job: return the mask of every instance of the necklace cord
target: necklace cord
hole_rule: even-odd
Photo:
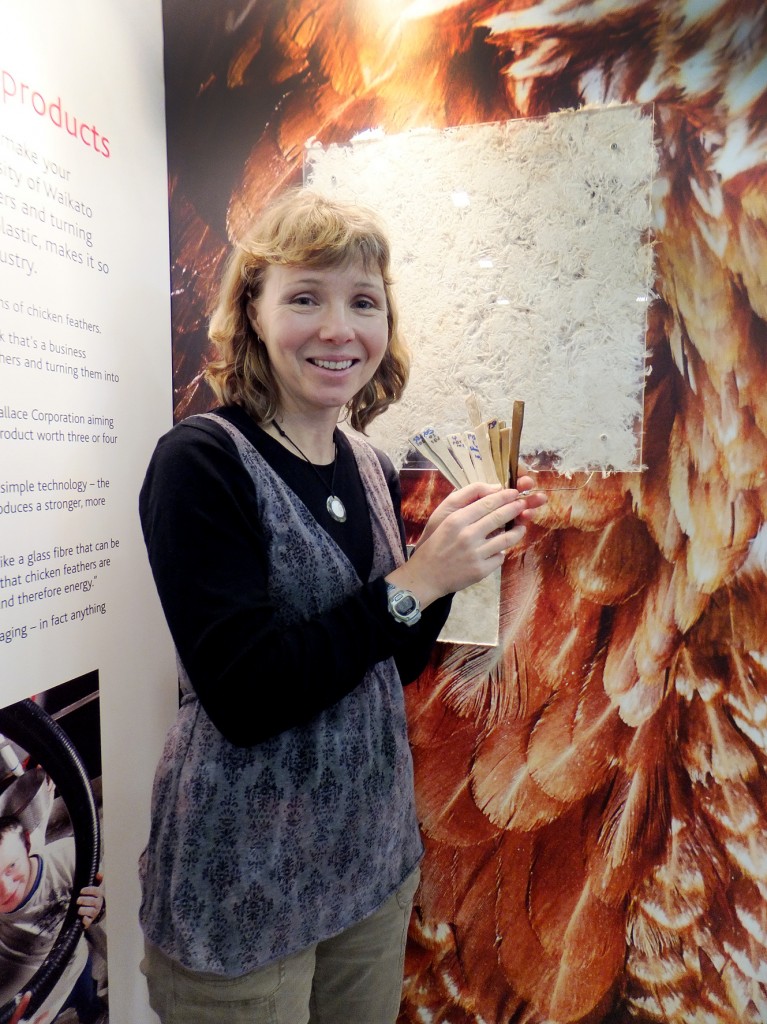
[[[346,521],[346,509],[341,499],[335,494],[335,483],[338,460],[338,448],[334,439],[334,459],[332,476],[326,506],[329,515],[337,522],[342,523]],[[274,427],[278,432],[296,451],[311,469],[322,484],[323,488],[328,489],[328,485],[316,467],[297,444],[291,439],[275,420],[273,420]]]

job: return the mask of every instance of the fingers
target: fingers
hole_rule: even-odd
[[[540,492],[533,491],[529,494],[519,495],[522,483],[533,485],[532,477],[524,477],[519,482],[520,488],[506,488],[481,482],[476,482],[453,492],[437,508],[430,518],[421,540],[426,539],[440,524],[457,515],[461,526],[481,521],[486,516],[492,517],[486,525],[488,534],[497,529],[502,529],[515,518],[546,503],[547,497]]]
[[[521,542],[526,532],[526,527],[520,524],[516,524],[510,530],[501,530],[490,536],[486,540],[477,551],[477,567],[475,577],[467,585],[473,582],[477,582],[501,568],[510,550]]]
[[[547,496],[540,492],[534,492],[525,496],[526,507],[519,517],[524,522],[534,522],[534,518],[536,511],[548,502]]]
[[[501,491],[500,485],[488,484],[484,482],[475,482],[453,492],[439,504],[430,516],[418,541],[416,548],[429,538],[440,525],[464,509],[469,508],[482,498]]]
[[[476,481],[452,492],[442,503],[443,505],[450,504],[456,508],[463,507],[486,495],[498,492],[502,489],[499,484],[491,484],[484,482]]]
[[[502,565],[509,550],[519,544],[526,534],[526,527],[514,514],[515,503],[511,503],[486,516],[463,533],[466,538],[467,552],[473,558],[478,571],[477,579],[482,578]],[[513,519],[515,520],[511,526],[506,526]]]
[[[101,884],[103,880],[103,875],[99,870],[95,877],[96,885],[83,887],[77,900],[78,912],[82,920],[84,928],[88,928],[101,914],[104,906],[104,896]]]
[[[435,541],[447,556],[450,546],[457,542],[474,551],[483,559],[488,555],[492,557],[508,547],[518,543],[524,533],[523,529],[517,531],[507,530],[507,526],[520,518],[520,528],[528,505],[528,498],[520,497],[516,489],[488,488],[488,485],[481,485],[479,490],[470,487],[464,488],[460,500],[465,501],[474,492],[474,499],[446,514],[436,529]],[[496,538],[492,544],[485,545],[490,538]]]
[[[92,887],[85,887],[78,898],[77,902],[78,908],[78,912],[82,920],[84,928],[88,928],[100,914],[103,904],[103,898],[96,888]]]
[[[547,499],[543,492],[535,490],[535,479],[526,475],[518,479],[516,488],[501,488],[500,485],[481,482],[476,482],[454,491],[443,500],[435,511],[439,512],[450,513],[469,507],[482,500],[489,499],[492,505],[492,498],[497,498],[499,504],[517,498],[524,500],[527,508],[534,508],[546,503]]]
[[[486,542],[480,549],[480,555],[490,558],[498,554],[502,563],[510,549],[519,544],[526,534],[526,527],[516,520],[514,526],[507,530],[500,530],[487,538]]]
[[[514,489],[501,489],[477,498],[460,513],[466,524],[479,523],[482,531],[485,536],[498,530],[503,530],[507,524],[515,519],[527,508],[527,499],[519,497],[518,492]]]
[[[517,488],[520,492],[528,490],[534,490],[536,485],[534,478],[528,475],[523,475],[518,477],[517,482]]]
[[[517,484],[518,491],[525,501],[525,509],[520,515],[522,522],[528,522],[532,520],[532,516],[535,510],[548,503],[548,497],[544,492],[535,490],[535,480],[531,477],[526,475],[518,479]]]
[[[452,492],[435,508],[434,515],[439,519],[469,506],[484,496],[502,491],[499,484],[488,484],[484,482],[475,482]]]

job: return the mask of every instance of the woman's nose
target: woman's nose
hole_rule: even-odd
[[[354,331],[350,321],[349,312],[344,304],[329,304],[325,311],[320,331],[321,339],[340,344],[346,343],[354,337]]]

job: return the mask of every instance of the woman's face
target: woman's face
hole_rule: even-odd
[[[248,307],[251,324],[263,341],[278,388],[281,412],[288,414],[325,414],[335,422],[339,412],[372,378],[386,351],[388,340],[387,310],[383,279],[378,269],[368,269],[360,262],[352,262],[348,266],[324,269],[271,265],[266,269],[260,294]]]

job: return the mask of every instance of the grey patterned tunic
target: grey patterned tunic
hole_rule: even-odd
[[[235,747],[213,726],[181,670],[183,700],[176,721],[168,735],[153,789],[151,834],[140,863],[143,897],[140,916],[146,938],[189,969],[237,976],[342,931],[379,908],[417,864],[423,851],[414,808],[413,782],[402,687],[392,658],[374,665],[354,691],[310,722],[250,748]],[[270,597],[284,625],[309,618],[341,602],[360,582],[350,562],[297,497],[235,427],[217,416],[214,420],[230,434],[255,485],[267,547]],[[371,580],[387,573],[402,560],[398,525],[378,458],[363,441],[350,439],[370,509],[374,546]]]

